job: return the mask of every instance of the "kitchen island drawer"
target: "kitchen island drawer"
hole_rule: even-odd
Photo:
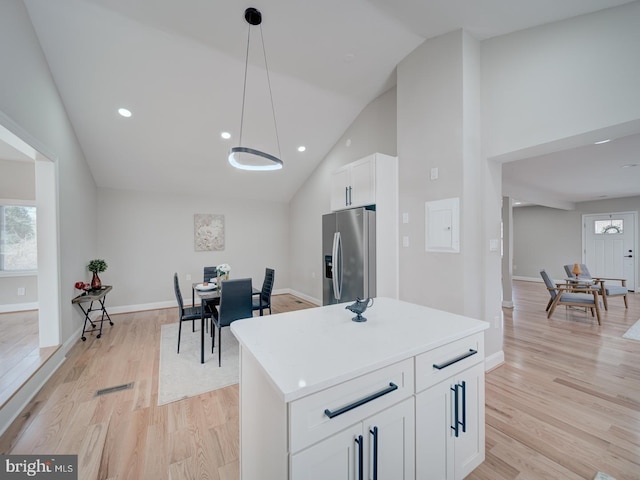
[[[415,379],[416,392],[419,392],[484,360],[484,333],[478,333],[441,346],[416,357],[416,381]]]
[[[291,402],[289,406],[289,421],[290,437],[289,452],[294,453],[356,423],[414,394],[414,378],[413,359],[411,358],[369,373]]]

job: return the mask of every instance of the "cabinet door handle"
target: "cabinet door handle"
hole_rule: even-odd
[[[332,411],[329,409],[324,410],[325,415],[329,417],[329,418],[333,418],[378,398],[394,391],[398,389],[398,386],[392,382],[390,382],[388,387],[380,391],[358,400],[352,403],[338,409],[339,410]]]
[[[348,187],[349,193],[349,201],[348,205],[352,205],[352,187],[350,186]]]
[[[461,384],[462,396],[462,423],[461,421],[462,428],[462,432],[465,433],[466,431],[466,382],[462,380]]]
[[[440,370],[467,358],[478,353],[478,351],[473,349],[469,349],[469,351],[457,357],[440,364],[433,364],[433,368]]]
[[[458,419],[459,417],[459,385],[455,384],[451,389],[454,393],[454,415],[453,424],[451,427],[455,433],[455,437],[459,437],[459,425],[460,423]]]
[[[364,436],[360,435],[355,439],[355,443],[358,444],[358,480],[363,480],[363,437]]]
[[[373,437],[373,475],[372,480],[377,480],[378,476],[377,474],[378,470],[378,428],[376,425],[370,432]]]
[[[348,206],[349,204],[349,192],[348,187],[345,187],[345,206]]]

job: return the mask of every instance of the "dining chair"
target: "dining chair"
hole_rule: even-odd
[[[275,270],[270,268],[265,268],[265,275],[261,291],[254,293],[252,301],[252,308],[254,311],[259,310],[261,316],[263,316],[263,310],[269,308],[269,314],[271,314],[271,296],[274,284]]]
[[[182,322],[192,320],[192,331],[195,331],[195,320],[201,320],[202,316],[202,307],[200,306],[185,307],[179,284],[178,274],[174,272],[174,289],[178,305],[179,323],[177,354],[179,353],[180,345]],[[213,312],[210,308],[206,308],[204,313],[205,319],[213,319]],[[213,332],[213,326],[211,328]]]
[[[579,264],[582,273],[578,275],[577,281],[590,281],[598,285],[597,287],[600,291],[605,309],[608,310],[608,297],[617,296],[622,296],[624,302],[625,308],[628,308],[627,298],[628,290],[626,286],[626,279],[598,277],[592,277],[586,265],[584,264]],[[564,265],[565,272],[567,273],[567,278],[572,278],[576,276],[572,273],[573,264]],[[619,282],[622,284],[618,285],[607,283],[607,281],[612,282]]]
[[[547,306],[548,315],[547,318],[550,318],[558,305],[581,307],[590,308],[592,316],[594,316],[594,311],[597,318],[598,324],[601,325],[601,321],[598,294],[600,289],[586,287],[579,293],[575,292],[571,285],[556,284],[552,281],[547,272],[543,269],[540,274],[549,292],[551,299]]]
[[[217,278],[217,266],[209,267],[205,266],[203,270],[203,282],[210,282],[212,278]]]
[[[236,279],[226,280],[223,287],[220,292],[220,301],[218,314],[217,318],[213,317],[212,322],[217,328],[218,332],[218,350],[219,366],[221,366],[221,331],[223,327],[227,327],[234,321],[246,318],[250,318],[253,316],[252,303],[252,285],[251,278]],[[212,353],[213,353],[215,341],[215,332],[212,325]]]

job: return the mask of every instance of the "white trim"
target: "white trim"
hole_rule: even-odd
[[[528,281],[531,282],[543,283],[542,278],[534,277],[514,276],[513,275],[512,280]]]
[[[505,363],[504,352],[505,351],[501,350],[485,358],[485,373]]]
[[[21,206],[36,207],[36,201],[34,200],[18,199],[14,199],[0,198],[0,205],[9,206]]]
[[[512,301],[504,301],[502,302],[502,306],[503,308],[507,308],[511,309],[514,308],[514,302]]]
[[[26,311],[34,310],[38,310],[38,302],[32,302],[30,303],[24,303],[6,304],[0,305],[0,313],[6,313]]]
[[[313,297],[297,291],[293,289],[283,289],[276,292],[274,290],[273,294],[287,294],[285,293],[291,294],[311,303],[318,306],[322,306],[322,301]]]

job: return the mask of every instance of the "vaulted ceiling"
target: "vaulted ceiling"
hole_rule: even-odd
[[[98,186],[111,188],[169,192],[216,193],[247,198],[288,201],[365,106],[395,83],[395,66],[425,39],[461,28],[482,39],[626,3],[630,0],[350,0],[299,1],[293,0],[260,0],[252,3],[223,0],[24,0],[55,82]],[[227,162],[228,149],[238,143],[248,26],[242,12],[251,5],[263,12],[262,30],[268,62],[283,169],[275,172],[250,172],[234,170]],[[261,48],[254,37],[250,51],[243,143],[277,154]],[[567,160],[574,175],[578,166],[598,168],[598,155],[614,144],[550,154],[545,159],[551,166]],[[536,170],[519,169],[516,161],[505,170],[505,180],[522,181],[536,177]],[[622,149],[638,150],[638,136],[618,142],[621,165],[631,163]],[[130,118],[120,117],[117,111],[121,106],[133,111]],[[229,141],[219,137],[223,130],[232,133]],[[307,151],[296,151],[301,144]]]

